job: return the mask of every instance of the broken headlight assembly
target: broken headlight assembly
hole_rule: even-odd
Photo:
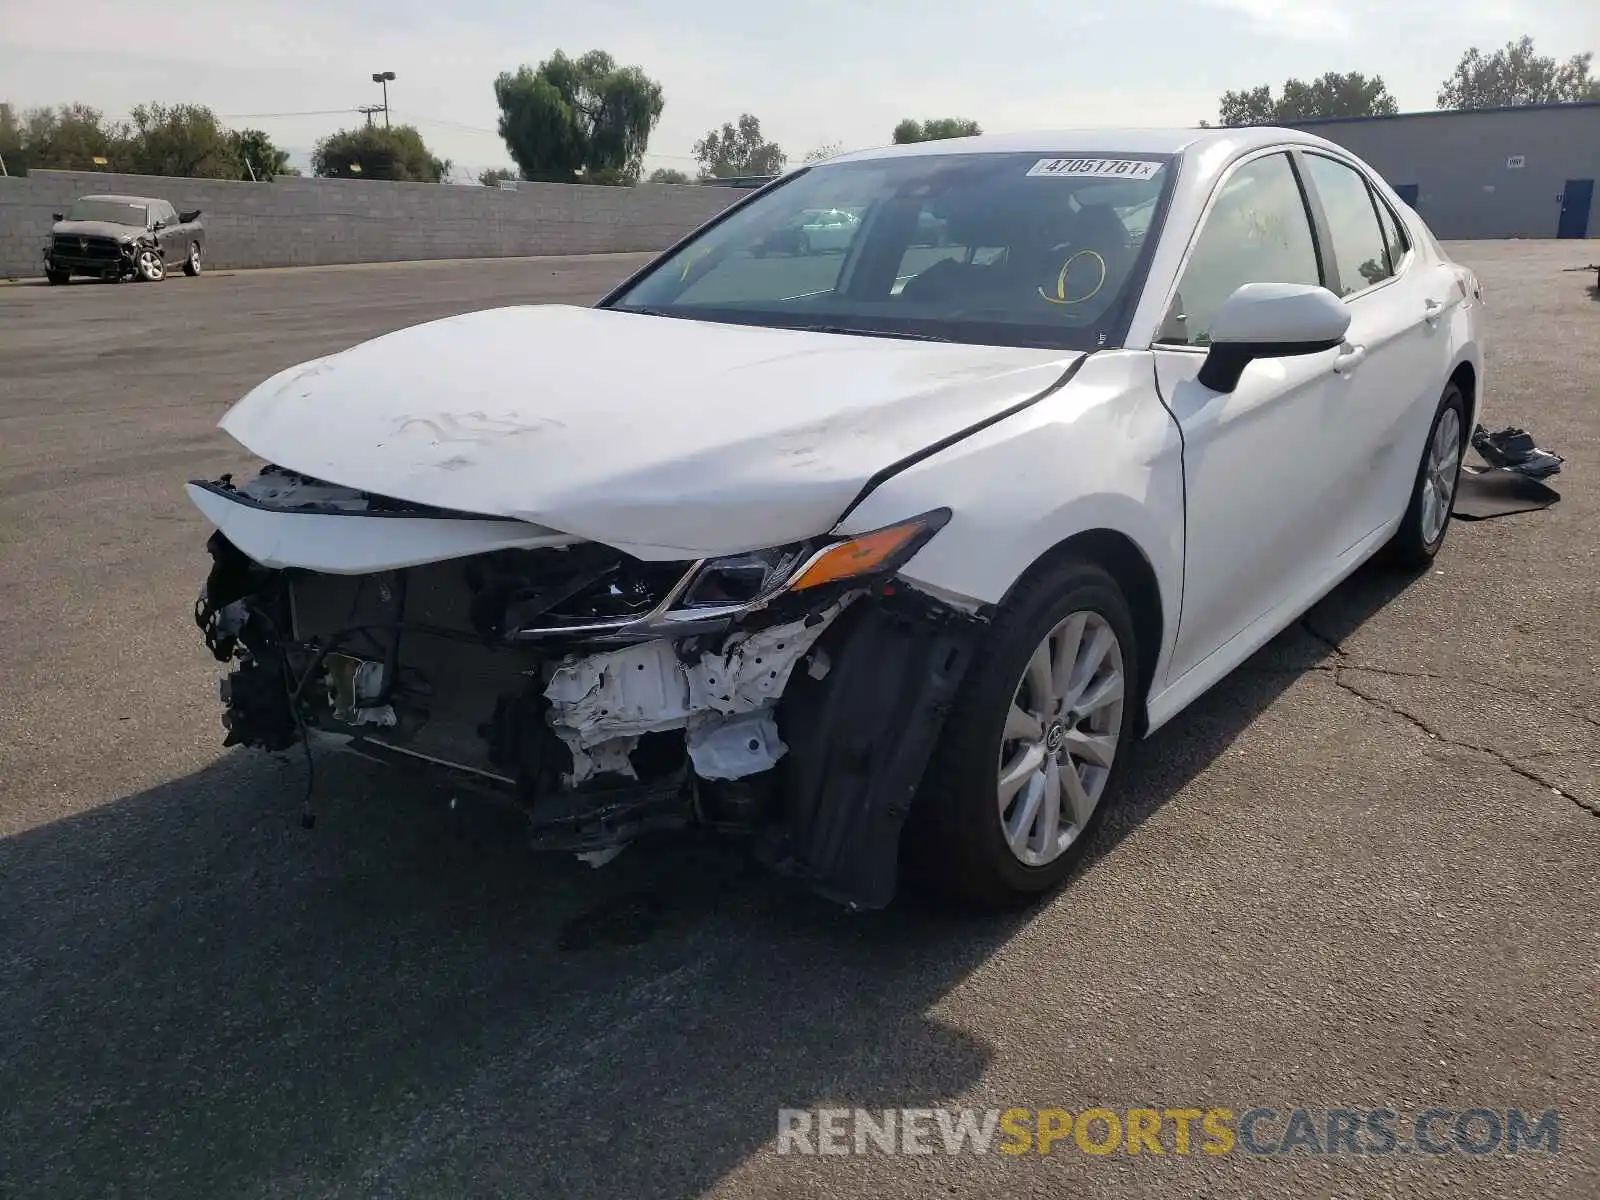
[[[807,543],[700,561],[686,577],[687,581],[664,615],[710,609],[740,612],[761,607],[788,594],[807,592],[837,584],[857,584],[898,571],[950,518],[949,509],[939,509],[897,524],[854,537],[820,543]]]
[[[806,603],[823,603],[834,594],[891,575],[912,558],[950,520],[951,510],[940,508],[896,524],[853,537],[815,541],[694,562],[652,610],[632,617],[579,626],[571,624],[522,626],[512,636],[521,640],[581,634],[598,641],[631,640],[643,637],[678,636],[720,629],[738,618],[791,596],[804,595]]]

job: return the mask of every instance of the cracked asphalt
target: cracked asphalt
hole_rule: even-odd
[[[1559,504],[1544,512],[1455,526],[1433,571],[1410,580],[1363,571],[1147,744],[1084,870],[1044,906],[1009,919],[970,919],[914,898],[879,915],[844,915],[748,868],[736,848],[685,837],[633,848],[601,872],[527,855],[512,819],[353,761],[319,761],[317,829],[298,828],[304,762],[221,750],[213,664],[190,621],[206,530],[181,493],[184,478],[248,466],[213,426],[230,401],[275,369],[429,317],[516,301],[592,300],[636,258],[497,261],[206,275],[150,287],[0,288],[0,1197],[1040,1196],[1593,1197],[1600,1192],[1600,464],[1600,297],[1573,267],[1600,260],[1600,242],[1456,245],[1486,283],[1493,340],[1484,420],[1524,426],[1566,459]],[[1556,1153],[1422,1156],[1087,1155],[1066,1141],[1048,1156],[812,1157],[776,1153],[778,1107],[1092,1107],[1276,1108],[1335,1108],[1560,1110]]]

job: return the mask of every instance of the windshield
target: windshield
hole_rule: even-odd
[[[146,206],[124,201],[104,199],[80,199],[73,204],[66,215],[68,220],[95,221],[146,228],[148,222],[148,210]]]
[[[1144,245],[1157,233],[1173,171],[1171,156],[1072,156],[1070,151],[909,156],[814,166],[772,187],[685,244],[602,303],[606,307],[723,322],[933,338],[961,342],[1087,349],[1120,344],[1145,272]]]

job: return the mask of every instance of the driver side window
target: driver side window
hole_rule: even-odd
[[[1208,344],[1211,324],[1224,302],[1238,287],[1255,282],[1321,285],[1322,279],[1309,215],[1293,165],[1287,153],[1274,153],[1244,164],[1228,177],[1198,236],[1157,343],[1161,344],[1202,346]]]

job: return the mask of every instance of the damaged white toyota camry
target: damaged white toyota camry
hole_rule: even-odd
[[[267,464],[257,477],[190,483],[191,498],[216,530],[196,620],[230,672],[222,686],[227,742],[277,751],[323,739],[387,762],[436,767],[523,806],[535,846],[604,860],[649,831],[697,825],[749,835],[764,862],[849,905],[879,907],[892,899],[903,858],[979,903],[1004,903],[1048,890],[1079,858],[1140,738],[1165,723],[1379,549],[1416,565],[1444,541],[1462,454],[1482,390],[1478,284],[1372,170],[1326,140],[1265,129],[983,137],[855,154],[793,173],[736,204],[589,308],[537,304],[475,312],[399,331],[275,375],[231,408],[221,427]],[[771,237],[814,210],[852,214],[844,253],[762,254]]]

